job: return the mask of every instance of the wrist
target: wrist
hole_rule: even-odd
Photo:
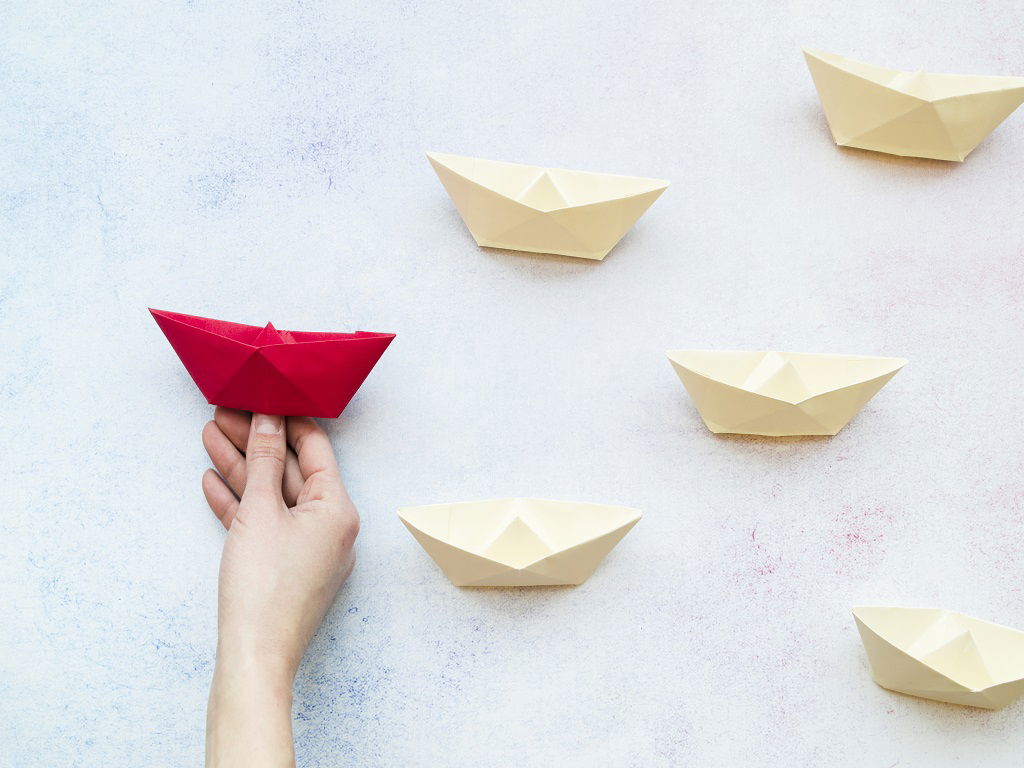
[[[243,654],[221,648],[219,643],[207,714],[207,768],[225,768],[239,766],[277,768],[294,766],[291,724],[293,670],[264,656]]]
[[[289,655],[250,643],[222,638],[218,639],[214,676],[214,685],[219,681],[234,682],[248,686],[258,686],[266,692],[273,692],[277,698],[285,694],[290,698],[293,684],[298,665],[298,660],[293,660]]]

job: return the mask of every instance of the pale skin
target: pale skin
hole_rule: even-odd
[[[220,565],[217,657],[207,712],[206,765],[210,768],[275,768],[295,765],[291,713],[293,679],[305,649],[354,564],[353,543],[360,527],[357,512],[346,492],[330,442],[319,426],[308,418],[255,415],[219,408],[201,436],[214,467],[202,477],[202,487],[209,507],[228,531]]]

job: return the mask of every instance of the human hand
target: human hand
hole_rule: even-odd
[[[290,765],[292,760],[290,708],[292,680],[309,641],[354,564],[353,542],[358,532],[358,515],[344,488],[330,442],[316,423],[306,418],[255,415],[217,408],[214,420],[203,429],[203,443],[217,471],[207,470],[201,485],[211,509],[228,531],[220,568],[217,661],[209,706],[207,759],[209,765]]]

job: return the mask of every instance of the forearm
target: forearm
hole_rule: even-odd
[[[286,768],[295,765],[291,713],[293,673],[280,665],[270,664],[266,660],[220,648],[210,692],[207,716],[206,768]]]

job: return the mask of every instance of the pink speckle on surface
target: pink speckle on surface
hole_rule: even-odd
[[[894,521],[893,515],[881,506],[872,506],[859,508],[847,504],[839,514],[834,517],[832,523],[832,532],[827,545],[826,554],[838,574],[851,574],[874,566],[885,553],[886,539],[892,530]]]

